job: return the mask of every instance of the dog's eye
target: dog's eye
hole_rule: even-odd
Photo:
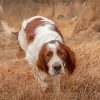
[[[65,55],[63,51],[59,50],[58,49],[57,53],[59,56],[64,57]]]
[[[54,54],[50,51],[49,51],[45,54],[49,57],[50,57]]]

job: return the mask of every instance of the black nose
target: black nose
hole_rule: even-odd
[[[61,69],[61,65],[57,65],[59,66],[54,66],[55,71],[56,70],[60,70]]]

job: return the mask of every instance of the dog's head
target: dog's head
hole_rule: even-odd
[[[73,73],[76,66],[75,55],[73,51],[71,50],[70,49],[70,48],[57,40],[53,40],[53,41],[48,42],[43,45],[40,51],[37,63],[37,66],[42,70],[51,75],[55,75],[64,73],[65,71],[66,68],[67,70],[71,75]]]

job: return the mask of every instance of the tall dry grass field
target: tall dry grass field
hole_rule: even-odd
[[[100,100],[100,1],[98,0],[53,0],[55,1],[47,0],[0,0],[0,20],[6,20],[6,21],[11,27],[15,27],[17,31],[18,30],[20,29],[22,21],[26,18],[37,15],[41,15],[49,18],[53,20],[59,28],[64,37],[65,41],[66,46],[67,45],[75,52],[77,61],[77,66],[74,73],[71,76],[67,75],[63,75],[61,78],[61,90],[62,91],[57,94],[53,92],[52,88],[51,88],[42,93],[42,91],[40,87],[34,79],[34,76],[30,67],[25,61],[16,58],[16,52],[18,48],[17,40],[13,40],[7,37],[6,37],[2,34],[3,30],[2,26],[0,24],[0,100]]]

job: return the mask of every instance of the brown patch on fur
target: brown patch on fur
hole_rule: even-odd
[[[43,24],[42,20],[41,22],[42,18],[38,18],[34,20],[33,20],[27,24],[27,26],[25,30],[26,35],[28,43],[30,43],[35,37],[35,29],[39,26]]]
[[[76,60],[74,52],[67,46],[63,44],[58,41],[60,45],[59,47],[61,48],[58,48],[57,53],[59,57],[60,55],[60,58],[64,61],[62,62],[66,62],[66,67],[68,70],[69,74],[72,74],[73,73],[75,68],[76,68]]]
[[[43,23],[47,21],[40,21],[44,19],[40,18],[36,18],[38,19],[33,20],[27,24],[27,26],[25,30],[26,35],[28,43],[30,43],[35,37],[35,29],[39,26],[41,26],[45,24]],[[61,33],[58,28],[54,25],[53,24],[54,28],[54,32],[55,30],[62,38],[63,40],[63,37]],[[48,22],[47,22],[47,23],[51,24]]]
[[[70,75],[71,74],[73,73],[75,68],[76,68],[76,59],[75,54],[68,46],[64,45],[63,45],[65,49],[67,55],[66,62],[66,66]]]
[[[40,51],[38,61],[37,62],[37,66],[43,71],[47,73],[48,72],[47,61],[45,59],[45,54],[44,54],[46,50],[46,49],[45,45],[43,45]]]

